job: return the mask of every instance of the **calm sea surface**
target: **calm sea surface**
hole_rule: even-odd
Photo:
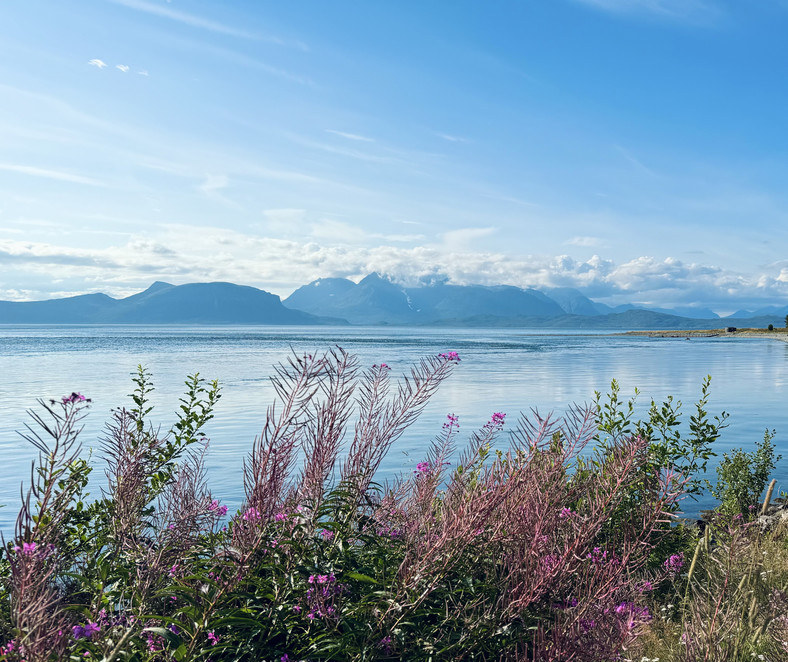
[[[20,483],[29,481],[34,450],[17,433],[29,419],[25,410],[36,407],[36,398],[56,398],[78,390],[94,400],[82,438],[85,448],[95,448],[112,407],[130,404],[131,374],[139,363],[151,370],[155,384],[153,421],[170,428],[186,376],[193,373],[221,382],[223,396],[206,431],[211,440],[207,466],[212,493],[234,509],[242,500],[242,462],[260,428],[274,392],[269,382],[272,364],[285,360],[292,349],[300,353],[313,353],[338,345],[359,356],[362,366],[385,362],[392,368],[392,379],[403,374],[419,358],[454,349],[463,359],[417,422],[392,449],[382,469],[384,479],[414,468],[449,413],[457,413],[465,433],[482,426],[494,411],[506,411],[508,424],[513,424],[521,411],[563,412],[570,403],[591,402],[595,390],[606,391],[612,378],[618,380],[627,397],[640,388],[639,411],[644,413],[651,398],[660,399],[672,394],[684,403],[688,417],[705,375],[713,375],[709,413],[730,412],[730,425],[716,446],[718,454],[735,446],[751,448],[767,428],[776,428],[778,449],[788,457],[788,343],[756,339],[658,339],[520,330],[294,327],[0,326],[0,505],[0,530],[9,531],[19,503]],[[788,491],[788,458],[777,469],[778,486]],[[101,461],[93,454],[96,493],[103,477]],[[684,502],[689,514],[712,504],[708,500],[698,503]]]

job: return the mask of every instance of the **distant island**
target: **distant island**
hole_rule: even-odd
[[[649,309],[629,304],[613,307],[594,301],[573,288],[527,289],[512,286],[452,285],[440,280],[415,287],[404,287],[374,272],[357,283],[343,278],[321,278],[299,288],[283,301],[278,296],[257,288],[222,282],[176,285],[157,281],[143,292],[121,299],[98,293],[52,300],[24,302],[0,301],[0,324],[84,324],[287,325],[370,325],[577,329],[600,330],[705,330],[731,327],[764,328],[771,324],[778,328],[784,327],[788,306],[738,312],[724,319],[705,308]]]

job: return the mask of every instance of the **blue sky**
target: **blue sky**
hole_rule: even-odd
[[[576,287],[596,300],[665,306],[699,304],[723,312],[788,302],[788,134],[784,125],[788,103],[788,0],[584,0],[325,2],[162,0],[0,0],[0,299],[39,299],[98,291],[124,297],[160,280],[176,283],[223,280],[260,287],[282,296],[319,276],[359,277],[376,270],[409,285],[439,273],[453,282]]]

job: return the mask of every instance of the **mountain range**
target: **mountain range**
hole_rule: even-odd
[[[783,327],[788,306],[763,308],[751,312],[742,310],[730,317],[722,318],[705,308],[647,309],[630,304],[612,307],[594,301],[573,288],[525,289],[512,286],[453,285],[437,280],[414,287],[403,287],[374,272],[357,283],[343,278],[321,278],[299,288],[283,301],[278,296],[253,287],[220,282],[179,285],[157,282],[143,292],[119,300],[100,293],[44,301],[24,302],[0,301],[0,324],[201,324],[302,325],[350,324],[365,325],[415,325],[619,329],[700,329],[727,326],[765,327],[770,323]]]
[[[29,324],[262,324],[288,325],[317,324],[347,324],[342,320],[320,318],[308,313],[284,307],[278,296],[253,287],[224,283],[197,283],[177,286],[162,282],[156,282],[143,292],[121,299],[115,299],[103,294],[91,294],[53,300],[29,302],[16,302],[0,301],[0,323]]]

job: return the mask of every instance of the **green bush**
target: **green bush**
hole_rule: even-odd
[[[724,453],[723,458],[717,469],[718,480],[715,487],[708,484],[713,496],[721,501],[720,512],[732,515],[741,514],[745,515],[752,514],[756,509],[771,473],[782,456],[774,456],[775,446],[772,442],[776,432],[766,429],[762,442],[756,444],[756,450],[748,454],[740,448],[734,449],[730,454]]]

